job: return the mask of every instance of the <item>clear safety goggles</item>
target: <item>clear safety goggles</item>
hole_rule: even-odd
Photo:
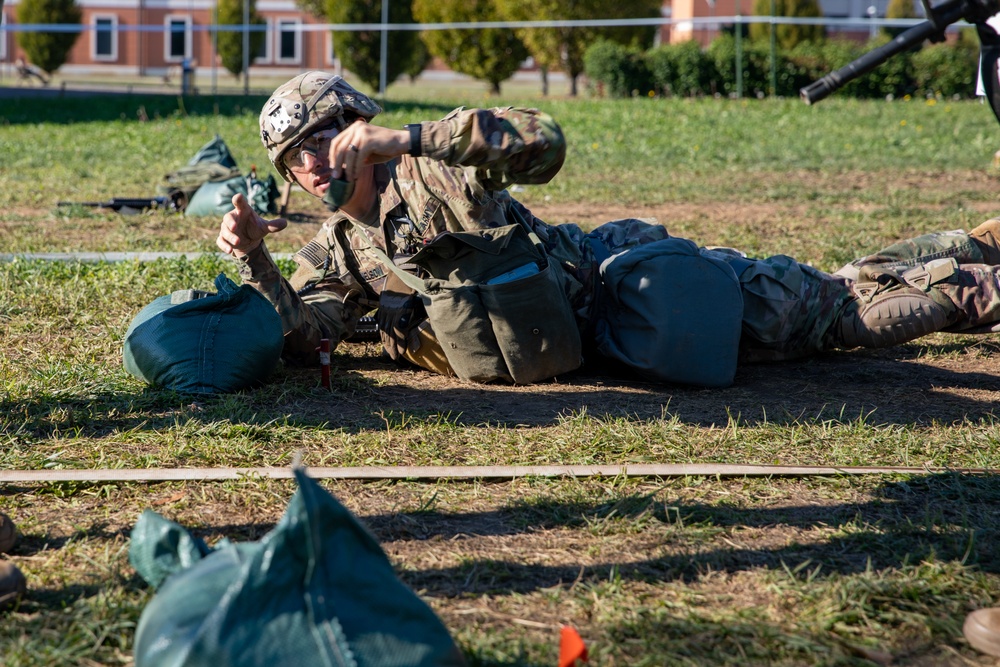
[[[336,128],[328,128],[310,135],[286,151],[282,157],[282,162],[289,171],[300,173],[308,171],[305,161],[305,154],[311,155],[315,159],[328,159],[330,147],[333,139],[341,132]]]

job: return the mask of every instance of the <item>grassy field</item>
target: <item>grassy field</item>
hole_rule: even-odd
[[[803,362],[741,368],[734,387],[712,391],[651,384],[588,370],[533,387],[475,386],[393,366],[371,345],[344,345],[334,357],[334,391],[322,391],[314,369],[283,369],[261,389],[228,396],[193,397],[144,386],[121,368],[122,336],[138,310],[157,296],[182,287],[209,288],[219,271],[237,277],[231,264],[210,255],[199,259],[94,264],[29,261],[0,262],[0,469],[48,469],[287,466],[298,451],[309,466],[721,463],[1000,468],[1000,339],[936,336],[888,351],[838,353]],[[1000,602],[1000,485],[993,475],[928,472],[919,474],[790,478],[708,477],[479,480],[467,482],[323,482],[373,530],[404,580],[438,612],[473,665],[555,665],[560,625],[578,628],[598,665],[995,665],[966,644],[960,629],[968,611]],[[794,100],[567,100],[525,96],[503,102],[543,107],[561,121],[570,146],[566,167],[552,183],[515,193],[542,219],[591,225],[619,217],[656,217],[676,234],[761,254],[785,253],[827,271],[898,238],[940,229],[968,228],[1000,212],[997,124],[984,104],[938,100],[862,102],[833,98],[809,108]],[[256,117],[264,98],[112,97],[3,100],[0,107],[0,253],[157,250],[213,252],[218,221],[157,212],[131,217],[55,203],[145,195],[216,133],[225,138],[242,169],[269,167],[256,135]],[[23,535],[9,558],[28,576],[29,593],[17,609],[0,616],[0,652],[4,665],[130,665],[134,627],[152,594],[128,564],[129,530],[149,507],[207,539],[259,540],[279,519],[294,489],[290,482],[248,479],[228,482],[6,484],[0,488],[0,509],[15,519]],[[390,97],[380,123],[393,127],[442,115],[454,107],[498,104],[480,94],[431,96],[408,90]],[[291,252],[311,237],[322,220],[322,209],[298,192],[292,198],[289,229],[268,242],[273,251]]]

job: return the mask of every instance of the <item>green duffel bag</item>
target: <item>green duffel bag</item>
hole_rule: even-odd
[[[710,387],[724,387],[734,382],[742,327],[743,301],[739,279],[730,263],[714,255],[701,252],[696,244],[684,238],[669,238],[633,248],[605,259],[600,266],[602,284],[594,337],[599,354],[627,366],[641,376],[651,380]],[[600,258],[600,250],[595,247],[595,253]]]
[[[212,141],[207,143],[183,166],[165,175],[163,181],[157,188],[158,194],[181,202],[184,209],[201,185],[211,182],[224,181],[241,175],[236,163],[227,145],[217,134]]]
[[[277,214],[280,194],[274,175],[268,175],[265,179],[258,178],[254,171],[245,176],[237,176],[221,180],[209,181],[200,186],[190,198],[185,211],[185,215],[198,216],[221,216],[233,210],[232,199],[236,193],[245,195],[252,208],[262,216]]]
[[[216,293],[193,290],[182,290],[158,298],[139,312],[130,325],[124,337],[123,362],[127,372],[152,385],[164,387],[187,393],[225,393],[249,387],[266,379],[277,367],[283,346],[283,330],[280,318],[272,305],[256,290],[248,285],[237,285],[221,273],[215,280]]]
[[[134,637],[135,667],[461,667],[466,661],[434,611],[400,580],[380,545],[348,510],[297,466],[294,473],[299,487],[280,522],[258,542],[222,542],[213,549],[180,526],[147,509],[132,530],[128,558],[139,575],[158,590],[141,614]]]

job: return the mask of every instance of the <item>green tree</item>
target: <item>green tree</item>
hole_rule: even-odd
[[[441,30],[428,31],[424,38],[431,53],[439,57],[453,70],[487,82],[494,94],[500,94],[500,84],[510,78],[529,55],[527,48],[512,30],[487,28],[483,29]],[[413,9],[416,17],[421,23],[452,22],[493,21],[500,20],[492,0],[415,0]]]
[[[243,73],[243,33],[236,31],[219,31],[217,37],[217,52],[224,67],[236,77]],[[243,0],[218,0],[217,11],[217,24],[222,25],[242,25],[244,18]],[[252,31],[249,35],[249,62],[252,62],[253,54],[258,53],[264,42],[266,35],[264,31]],[[266,25],[265,21],[256,10],[256,0],[246,0],[249,4],[249,21],[251,25]]]
[[[326,0],[296,0],[296,5],[302,10],[316,17],[322,17],[326,15],[327,5]]]
[[[649,94],[655,87],[654,77],[647,65],[645,54],[634,47],[626,47],[618,43],[607,40],[600,40],[589,47],[584,54],[585,71],[591,85],[613,97],[626,97]]]
[[[754,16],[761,17],[774,15],[779,17],[816,18],[824,16],[817,0],[754,0],[752,11]],[[822,40],[825,36],[824,25],[779,24],[774,26],[777,45],[786,50],[792,49],[801,42]],[[755,23],[750,25],[749,33],[752,40],[759,41],[769,40],[772,26],[767,23]]]
[[[348,31],[334,32],[336,53],[348,70],[370,87],[377,90],[380,82],[381,58],[381,30],[367,31]],[[326,0],[326,15],[331,23],[380,23],[382,19],[382,2],[389,2],[388,23],[413,23],[413,12],[409,0]],[[413,59],[420,56],[420,38],[416,31],[406,30],[388,31],[386,85],[390,84],[401,75],[412,71]]]
[[[66,62],[67,55],[79,36],[80,32],[18,32],[18,43],[25,52],[31,62],[50,75]],[[17,19],[19,24],[81,24],[82,12],[73,0],[22,0],[17,9]]]
[[[412,81],[416,79],[426,68],[429,65],[433,58],[422,37],[418,35],[415,41],[409,65],[404,73]]]
[[[903,19],[918,18],[917,13],[915,10],[913,0],[889,0],[886,10],[885,17],[888,19]],[[895,37],[907,29],[903,27],[884,27],[883,32],[891,37]]]
[[[602,39],[643,50],[651,47],[656,30],[654,26],[642,27],[606,27],[538,28],[521,29],[517,32],[538,65],[545,71],[562,70],[570,79],[570,95],[578,95],[578,77],[585,72],[584,54],[589,46]],[[575,20],[648,18],[660,16],[662,0],[618,0],[611,2],[604,0],[495,0],[500,14],[505,20]]]

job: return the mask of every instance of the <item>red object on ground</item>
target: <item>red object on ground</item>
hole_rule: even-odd
[[[321,386],[327,390],[331,390],[330,362],[330,340],[325,338],[320,340],[320,345],[317,349],[319,352],[319,358],[321,370]]]
[[[569,626],[562,626],[561,631],[559,662],[557,667],[575,667],[578,660],[583,662],[587,662],[587,649],[582,639],[576,630]]]

